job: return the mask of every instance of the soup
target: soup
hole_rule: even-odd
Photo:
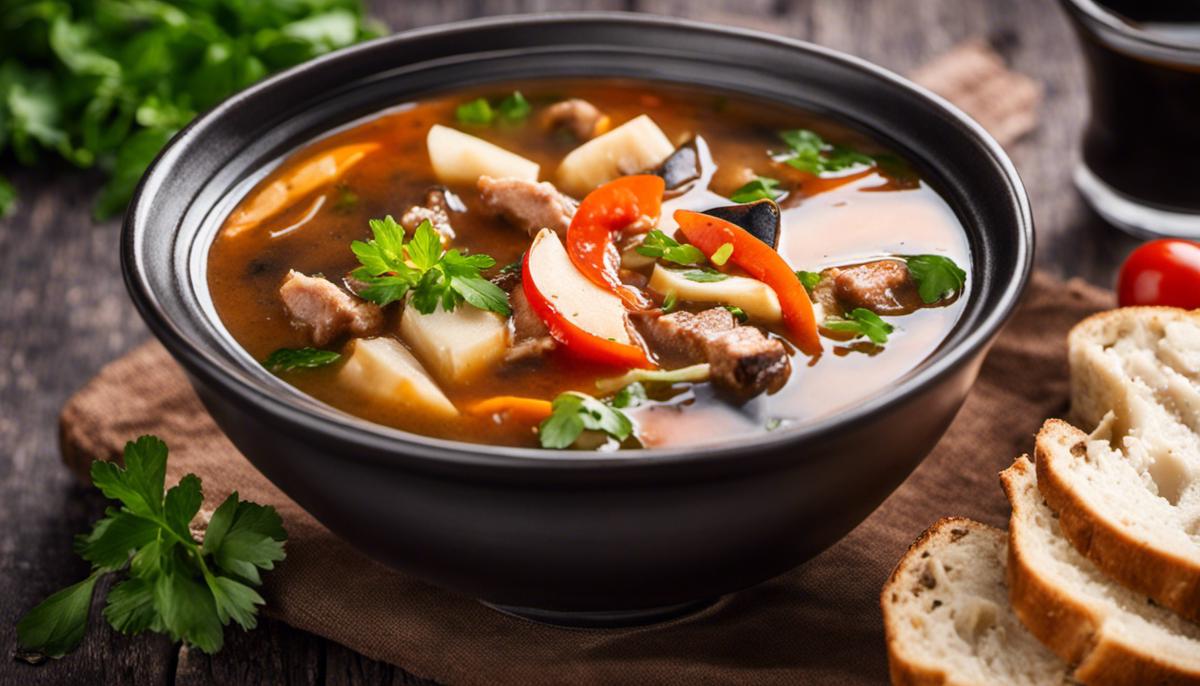
[[[966,235],[951,208],[905,159],[860,133],[810,113],[738,95],[646,82],[578,79],[533,81],[462,90],[403,105],[314,142],[283,160],[227,217],[209,251],[208,286],[223,324],[248,353],[300,390],[353,415],[419,434],[488,444],[584,450],[611,450],[724,442],[830,415],[883,392],[937,349],[961,313],[970,262]]]

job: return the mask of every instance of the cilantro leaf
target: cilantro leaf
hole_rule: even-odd
[[[882,345],[886,343],[889,335],[894,331],[894,327],[884,321],[873,311],[863,308],[856,308],[845,314],[845,319],[829,318],[821,325],[825,328],[834,331],[853,333],[855,338],[865,336],[875,344]]]
[[[683,277],[691,281],[701,283],[707,283],[724,281],[730,277],[726,274],[710,268],[706,268],[688,270],[682,273]]]
[[[521,121],[528,117],[532,111],[532,107],[520,91],[513,91],[513,93],[500,102],[496,108],[501,118],[510,122]]]
[[[246,630],[254,629],[257,623],[256,616],[257,606],[265,605],[265,600],[253,588],[231,578],[222,576],[214,576],[207,582],[213,597],[219,619],[222,624],[226,624],[232,619]]]
[[[187,474],[180,480],[178,484],[167,491],[164,501],[164,519],[169,529],[182,539],[191,539],[190,523],[199,511],[203,498],[201,483],[200,479],[194,474]]]
[[[809,271],[800,270],[795,272],[797,277],[805,288],[811,294],[812,290],[818,285],[822,278],[821,273]]]
[[[133,577],[119,583],[109,590],[103,615],[115,629],[125,634],[136,634],[159,626],[159,617],[154,598],[154,584],[143,578]]]
[[[805,129],[781,131],[778,136],[788,145],[789,150],[775,156],[776,160],[784,163],[796,169],[820,176],[825,173],[841,171],[856,166],[869,166],[874,164],[874,159],[868,155],[853,150],[847,147],[831,145],[815,132]]]
[[[259,570],[272,570],[275,563],[285,558],[283,543],[286,537],[279,516],[275,509],[240,500],[235,491],[222,504],[212,517],[202,550],[206,555],[210,555],[219,568],[235,576],[255,584],[261,583]]]
[[[612,407],[620,409],[638,406],[648,401],[648,395],[643,385],[636,381],[626,386],[616,393],[611,402]]]
[[[283,372],[306,368],[315,368],[332,364],[340,360],[341,356],[338,352],[307,347],[296,349],[282,348],[276,350],[269,355],[263,363],[265,367],[274,372]]]
[[[93,572],[90,576],[49,596],[26,614],[17,624],[18,641],[23,649],[36,651],[48,657],[55,658],[61,657],[78,646],[85,634],[91,602],[99,572]]]
[[[424,272],[429,270],[441,259],[442,253],[441,236],[432,226],[431,222],[427,220],[421,223],[416,230],[412,239],[407,246],[407,253],[416,268]]]
[[[469,102],[461,104],[456,108],[455,113],[456,119],[461,123],[479,125],[489,125],[493,120],[495,115],[491,106],[486,99],[481,97]]]
[[[145,436],[126,444],[123,457],[125,464],[124,469],[110,462],[94,461],[91,470],[92,483],[108,498],[121,501],[130,512],[144,517],[156,517],[162,513],[167,453],[167,446],[159,439],[152,436]]]
[[[918,288],[918,292],[924,303],[931,304],[956,294],[965,286],[966,272],[952,260],[944,256],[927,254],[908,257],[906,261],[911,275]]]
[[[647,233],[642,244],[635,249],[637,253],[644,256],[658,258],[681,265],[696,265],[703,264],[706,259],[704,253],[694,246],[689,244],[681,244],[660,230],[655,229]]]
[[[107,516],[96,523],[91,533],[77,537],[77,553],[97,568],[106,571],[114,571],[122,567],[129,561],[131,554],[153,541],[158,536],[159,526],[152,521],[130,513],[110,508],[107,512]]]
[[[174,573],[165,573],[156,578],[153,591],[155,607],[159,610],[164,628],[174,641],[182,640],[210,654],[219,651],[223,644],[223,625],[217,613],[216,604],[212,594],[207,586],[178,568]],[[175,567],[187,567],[184,559],[177,554],[171,561]]]
[[[539,424],[539,439],[543,448],[561,449],[570,447],[585,429],[589,430],[600,431],[621,442],[633,433],[633,425],[630,419],[618,409],[608,405],[593,397],[582,393],[571,391],[559,395],[552,402],[552,415]]]
[[[748,203],[763,199],[777,200],[783,193],[778,191],[779,181],[768,177],[756,177],[756,178],[737,189],[730,196],[730,200],[736,203]]]

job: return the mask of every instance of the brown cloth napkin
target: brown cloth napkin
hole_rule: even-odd
[[[191,471],[203,478],[207,504],[220,503],[233,488],[250,500],[275,505],[289,533],[286,560],[266,577],[266,612],[294,626],[327,637],[371,657],[394,663],[414,674],[451,684],[639,683],[876,684],[886,680],[886,659],[877,594],[894,564],[913,538],[941,515],[962,515],[1003,526],[1008,508],[998,486],[997,473],[1032,445],[1032,436],[1045,418],[1064,414],[1067,400],[1066,333],[1080,318],[1111,305],[1112,295],[1075,281],[1068,284],[1037,274],[1019,309],[990,352],[966,404],[935,451],[873,515],[834,547],[789,573],[722,600],[698,615],[653,627],[624,630],[563,630],[501,615],[470,599],[429,585],[371,561],[338,539],[269,483],[228,442],[201,407],[180,370],[157,343],[147,344],[108,366],[67,404],[62,415],[62,448],[65,462],[82,475],[92,459],[114,459],[127,439],[153,432],[169,443],[168,483]]]

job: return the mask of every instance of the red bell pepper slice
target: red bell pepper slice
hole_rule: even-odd
[[[618,273],[620,257],[613,241],[613,234],[635,224],[651,227],[656,224],[660,213],[665,184],[662,178],[654,175],[637,175],[621,177],[599,187],[587,195],[580,204],[568,228],[566,240],[566,247],[573,263],[590,281],[618,295],[629,309],[645,309],[651,303],[639,290],[621,282]]]
[[[709,256],[727,242],[734,247],[729,260],[753,277],[765,283],[775,291],[780,301],[783,319],[793,342],[806,354],[818,354],[821,350],[817,325],[810,298],[793,270],[776,251],[743,229],[727,221],[693,211],[677,210],[673,215],[687,241]]]

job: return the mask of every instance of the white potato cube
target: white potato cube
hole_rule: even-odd
[[[406,306],[401,319],[400,328],[402,336],[418,356],[439,379],[447,383],[467,381],[500,360],[506,352],[508,332],[507,321],[495,313],[479,309],[464,303],[449,313],[439,306],[432,313],[422,314],[414,307]]]
[[[716,282],[698,282],[687,279],[684,275],[688,270],[668,269],[656,264],[648,285],[650,289],[664,295],[673,292],[679,301],[714,303],[739,307],[752,319],[764,323],[774,323],[781,320],[781,308],[776,292],[763,282],[746,277],[734,276]]]
[[[346,362],[338,373],[338,380],[346,387],[354,389],[364,395],[407,408],[424,410],[447,417],[458,416],[458,411],[413,355],[399,342],[390,338],[372,338],[368,339],[356,339],[349,344]]]
[[[457,183],[474,185],[481,176],[485,175],[497,178],[514,178],[536,183],[539,172],[538,164],[482,139],[442,125],[433,125],[427,135],[427,147],[433,169],[440,182],[448,184]]]
[[[671,155],[675,148],[668,138],[649,116],[641,115],[616,128],[577,147],[564,158],[557,171],[557,178],[561,189],[580,198],[602,184],[624,175],[634,174],[655,168]]]

